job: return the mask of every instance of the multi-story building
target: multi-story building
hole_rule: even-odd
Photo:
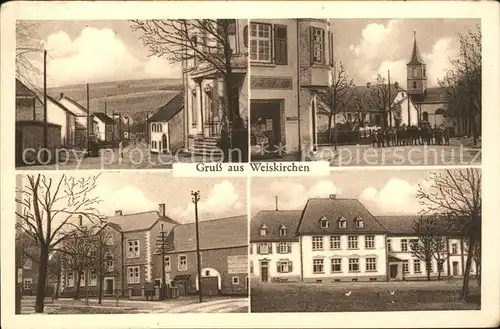
[[[201,288],[203,295],[234,294],[247,295],[248,291],[248,225],[247,216],[237,216],[204,221],[199,221],[199,242],[200,256]],[[167,283],[177,287],[181,296],[191,294],[195,294],[198,290],[198,275],[196,245],[196,227],[194,223],[175,226],[167,238],[170,242],[169,249],[163,256],[159,250],[155,258],[156,263],[161,263],[162,257],[165,256],[165,277]],[[156,282],[161,282],[162,276],[161,267],[156,267],[154,277]]]
[[[224,103],[226,89],[224,81],[224,73],[198,56],[194,54],[191,58],[184,60],[182,64],[183,72],[184,98],[185,109],[184,122],[185,147],[194,151],[203,151],[215,146],[217,141],[221,136],[221,130],[223,125]],[[228,20],[228,36],[230,47],[232,51],[230,59],[231,65],[230,85],[232,89],[229,93],[229,101],[233,110],[238,109],[241,118],[246,122],[248,115],[248,79],[247,75],[248,61],[248,39],[247,35],[248,25],[248,20],[244,19]],[[197,47],[208,49],[199,49],[203,52],[215,51],[212,48],[218,48],[222,53],[223,47],[216,41],[214,45],[199,41]],[[217,39],[212,36],[200,36],[200,38]]]
[[[419,236],[414,227],[417,216],[373,216],[358,199],[340,199],[332,195],[328,198],[310,198],[302,211],[260,211],[251,219],[250,248],[251,275],[263,282],[296,280],[314,282],[369,281],[410,280],[423,279],[427,277],[425,261],[411,250],[413,241],[419,241]],[[431,260],[431,277],[451,277],[463,275],[467,256],[467,243],[458,233],[451,232],[443,237],[443,250]],[[476,264],[473,259],[471,274],[477,274]],[[286,253],[282,254],[279,249],[286,244]]]
[[[251,92],[251,115],[250,122],[252,135],[251,140],[254,158],[259,155],[259,146],[286,146],[286,154],[299,154],[302,147],[306,148],[317,144],[317,120],[318,94],[322,92],[329,87],[331,79],[331,67],[333,63],[333,35],[330,29],[329,19],[286,19],[278,20],[260,19],[250,21],[249,39],[251,76],[250,88]]]

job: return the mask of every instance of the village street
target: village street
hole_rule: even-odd
[[[103,299],[102,304],[98,304],[96,299],[89,299],[89,307],[85,307],[85,299],[77,300],[67,298],[63,298],[53,301],[49,298],[46,299],[46,306],[45,313],[49,314],[92,313],[103,313],[107,314],[118,313],[199,313],[207,312],[224,313],[248,312],[248,306],[249,302],[248,298],[216,297],[205,297],[204,303],[198,303],[198,296],[189,296],[176,299],[172,299],[165,301],[153,301],[120,299],[117,306],[117,299]],[[22,314],[29,314],[34,313],[35,296],[25,296],[22,300]]]

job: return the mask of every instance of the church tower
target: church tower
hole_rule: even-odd
[[[421,58],[417,45],[416,34],[414,30],[414,43],[412,52],[410,60],[407,64],[407,90],[410,95],[423,95],[427,88],[427,84],[426,65]]]

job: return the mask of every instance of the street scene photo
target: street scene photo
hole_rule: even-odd
[[[15,155],[16,167],[20,169],[114,169],[171,168],[174,162],[248,162],[248,130],[247,37],[248,23],[247,19],[204,19],[180,20],[141,20],[87,21],[79,20],[39,21],[16,21],[16,140]]]
[[[252,178],[249,258],[250,264],[251,312],[350,312],[375,311],[481,310],[481,170],[477,168],[429,171],[425,170],[379,171],[333,172],[327,178]]]
[[[386,20],[348,19],[305,19],[251,19],[250,24],[250,140],[252,161],[304,161],[327,160],[334,166],[431,165],[468,165],[481,163],[481,41],[480,19],[398,19]]]
[[[171,173],[135,173],[67,174],[46,171],[42,173],[17,175],[15,249],[16,281],[15,314],[123,314],[146,313],[245,313],[249,310],[248,287],[248,223],[246,207],[246,179],[225,179],[173,178]]]

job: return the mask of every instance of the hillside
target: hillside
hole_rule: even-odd
[[[160,107],[169,101],[174,95],[182,90],[182,79],[148,79],[144,80],[130,80],[89,84],[89,95],[91,112],[104,112],[106,102],[107,113],[120,113],[125,116],[130,116],[134,119],[142,119],[146,117],[146,113],[152,114]],[[86,108],[86,84],[49,88],[48,94],[58,99],[61,93],[73,99]]]

